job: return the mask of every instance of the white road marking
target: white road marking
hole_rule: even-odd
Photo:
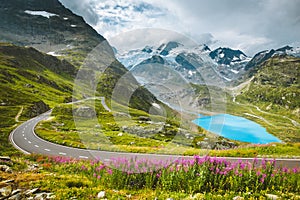
[[[46,151],[50,152],[52,150],[48,149],[43,149]]]
[[[26,132],[24,131],[23,129],[22,133]]]
[[[24,139],[27,140],[26,136]]]
[[[33,145],[38,148],[40,147],[37,145]]]
[[[88,157],[84,156],[79,156],[79,158],[88,159]]]
[[[33,142],[29,141],[27,142],[30,144]]]
[[[24,133],[22,136],[25,137]]]
[[[60,152],[58,153],[61,155],[66,155],[66,153]]]

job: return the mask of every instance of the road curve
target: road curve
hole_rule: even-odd
[[[153,154],[127,153],[115,152],[102,151],[82,149],[69,147],[52,143],[42,139],[36,135],[34,130],[36,125],[41,121],[48,119],[51,113],[51,110],[43,114],[25,122],[12,131],[9,137],[10,141],[14,147],[26,154],[32,154],[32,153],[50,156],[62,156],[75,158],[80,159],[99,159],[105,162],[111,160],[111,158],[117,158],[121,157],[131,158],[133,157],[159,160],[166,160],[182,158],[193,158],[189,156],[163,155]],[[277,159],[276,166],[282,166],[290,168],[300,167],[300,159]],[[240,158],[226,157],[225,159],[229,161],[236,161],[240,160],[253,162],[253,158]]]

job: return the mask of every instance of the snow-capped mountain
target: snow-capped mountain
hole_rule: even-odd
[[[240,76],[244,71],[245,66],[250,59],[242,52],[238,50],[234,50],[227,48],[219,48],[213,51],[206,45],[201,45],[193,47],[188,46],[172,40],[171,42],[165,43],[157,47],[149,46],[139,49],[132,50],[121,54],[117,53],[116,56],[123,65],[133,72],[138,70],[135,68],[142,68],[142,65],[149,64],[159,64],[167,66],[181,74],[188,82],[199,84],[203,84],[204,80],[206,76],[212,78],[217,76],[225,82],[230,82],[240,77]],[[137,71],[141,73],[141,69]]]
[[[286,46],[276,50],[272,49],[273,50],[268,50],[257,53],[247,64],[245,68],[246,71],[252,68],[261,64],[272,57],[278,55],[287,55],[296,57],[300,57],[300,49],[299,47],[293,48],[295,47]]]
[[[209,79],[214,80],[218,77],[225,85],[238,83],[243,80],[244,75],[251,69],[258,66],[275,55],[288,55],[296,57],[300,57],[300,48],[295,48],[288,46],[283,47],[276,50],[271,50],[263,51],[257,54],[252,58],[248,57],[246,54],[239,50],[235,50],[228,48],[219,48],[212,50],[205,44],[197,46],[190,46],[174,41],[173,41],[156,46],[146,46],[143,48],[127,51],[129,52],[116,53],[116,56],[122,64],[130,70],[137,78],[141,82],[145,84],[145,70],[154,70],[154,68],[148,65],[160,65],[160,68],[155,68],[155,70],[160,70],[165,67],[178,73],[188,82],[198,84],[208,84]],[[147,74],[150,81],[159,72],[153,71]],[[168,79],[170,74],[165,72],[165,79]]]

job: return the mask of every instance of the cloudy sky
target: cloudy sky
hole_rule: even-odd
[[[125,32],[139,29],[148,28],[163,29],[180,33],[200,44],[203,43],[207,44],[212,48],[216,48],[220,46],[236,49],[240,49],[250,56],[260,51],[273,48],[278,48],[287,45],[300,46],[300,0],[60,0],[63,4],[74,12],[80,15],[103,36],[110,40]]]

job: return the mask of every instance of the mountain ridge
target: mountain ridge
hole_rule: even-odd
[[[35,0],[21,1],[23,0],[6,0],[1,4],[0,11],[0,17],[3,19],[0,24],[0,41],[12,43],[21,46],[26,46],[35,48],[44,53],[55,56],[61,60],[65,60],[75,66],[76,70],[70,73],[73,78],[89,78],[85,82],[87,88],[97,87],[97,92],[102,95],[110,99],[117,83],[123,75],[130,76],[126,68],[116,60],[113,53],[113,49],[108,43],[104,37],[99,34],[89,25],[85,23],[84,19],[63,6],[58,0],[46,0],[42,2]],[[152,103],[158,103],[155,97],[148,91],[140,87],[133,77],[130,77],[127,82],[128,86],[123,88],[128,90],[127,93],[131,95],[133,88],[141,88],[133,94],[133,98],[132,105],[140,107],[136,109],[148,110],[152,105]],[[99,67],[90,68],[89,63],[95,51],[99,51],[98,57],[101,55],[101,58],[97,58],[100,62],[105,64],[107,68],[103,71],[101,76],[97,75],[99,71]],[[85,72],[87,76],[76,77],[77,70]],[[125,103],[121,97],[115,100]],[[90,84],[94,84],[98,78],[98,84],[93,86]],[[67,73],[69,69],[61,69]],[[82,96],[86,96],[84,90]],[[91,78],[95,82],[90,82]],[[144,107],[141,106],[144,102]]]

